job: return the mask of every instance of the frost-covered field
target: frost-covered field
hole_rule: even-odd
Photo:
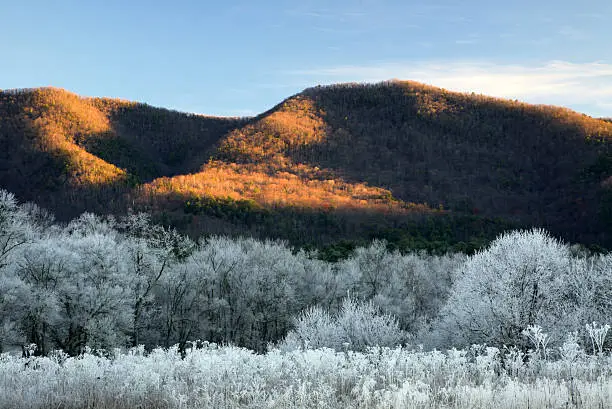
[[[369,348],[366,353],[342,352],[326,349],[283,352],[275,350],[259,355],[246,349],[208,345],[203,348],[190,351],[183,360],[176,349],[157,349],[146,355],[142,349],[134,349],[126,353],[114,352],[110,358],[87,354],[74,358],[59,356],[25,359],[3,354],[0,359],[0,407],[4,409],[21,408],[328,408],[568,408],[608,409],[612,407],[612,358],[611,354],[587,355],[580,352],[555,361],[533,358],[525,363],[523,354],[515,350],[501,351],[476,345],[468,350],[457,350],[425,352],[403,348]]]
[[[377,240],[334,263],[318,259],[318,254],[290,248],[283,243],[209,236],[195,242],[166,227],[151,224],[147,215],[131,215],[120,220],[85,214],[65,225],[55,224],[39,208],[18,204],[13,194],[0,190],[0,352],[17,345],[42,357],[18,358],[9,354],[0,354],[0,409],[43,408],[65,409],[210,408],[447,408],[612,409],[612,337],[608,336],[612,306],[612,253],[599,254],[561,242],[542,230],[506,232],[475,255],[390,252],[386,243]],[[190,351],[190,339],[206,339],[205,347]],[[409,342],[425,349],[394,348]],[[477,344],[466,350],[436,351]],[[212,343],[245,347],[219,347]],[[150,349],[160,345],[170,349]]]

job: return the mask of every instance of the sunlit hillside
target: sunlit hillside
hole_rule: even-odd
[[[121,100],[84,98],[64,90],[55,88],[42,88],[0,92],[0,142],[6,147],[1,151],[0,185],[13,190],[26,200],[31,200],[50,208],[61,218],[70,218],[86,210],[100,212],[125,212],[130,191],[141,183],[159,177],[195,170],[206,152],[224,132],[241,123],[242,119],[208,117],[184,114]]]
[[[388,189],[400,200],[444,208],[456,212],[503,217],[520,223],[545,226],[573,240],[596,242],[607,239],[603,234],[611,228],[610,195],[606,180],[612,173],[612,124],[560,107],[531,105],[520,102],[452,92],[416,83],[395,81],[374,85],[342,85],[312,88],[286,101],[254,124],[231,133],[221,146],[218,157],[240,163],[256,163],[281,169],[307,165],[319,167],[349,182],[358,181]]]
[[[201,196],[227,198],[234,200],[250,200],[263,207],[271,208],[286,207],[327,211],[337,209],[401,214],[411,212],[431,212],[428,205],[403,202],[393,198],[389,190],[368,185],[357,180],[352,183],[343,180],[341,172],[319,168],[313,156],[311,165],[293,161],[290,154],[312,144],[325,144],[327,127],[323,117],[324,113],[316,111],[311,100],[299,96],[286,101],[277,109],[259,119],[231,132],[219,141],[215,156],[218,160],[205,163],[198,173],[158,179],[147,185],[144,190],[147,196],[181,195],[187,197],[196,198]]]
[[[291,207],[301,209],[317,209],[325,211],[342,210],[361,210],[375,212],[402,214],[414,211],[427,212],[434,211],[426,205],[402,202],[393,198],[390,191],[362,183],[347,183],[341,179],[321,178],[322,172],[304,165],[298,166],[299,174],[276,169],[268,170],[259,167],[230,163],[210,162],[203,167],[200,173],[176,176],[172,178],[160,178],[145,186],[143,190],[146,195],[159,195],[182,196],[190,198],[207,197],[228,198],[236,201],[243,200],[250,200],[262,207],[273,208]],[[313,175],[312,178],[303,177],[306,175]]]
[[[514,101],[453,92],[412,82],[393,81],[370,85],[345,84],[307,89],[255,118],[219,118],[180,113],[133,102],[103,98],[85,98],[53,88],[0,92],[0,142],[5,145],[0,172],[0,186],[16,192],[23,200],[34,200],[66,219],[85,210],[116,213],[141,210],[153,212],[156,220],[174,225],[191,234],[214,233],[242,234],[288,239],[297,244],[332,244],[339,240],[358,243],[380,236],[399,246],[442,250],[449,245],[468,250],[477,247],[509,227],[541,226],[570,241],[607,247],[612,245],[608,232],[612,229],[612,123],[553,106],[536,106]]]

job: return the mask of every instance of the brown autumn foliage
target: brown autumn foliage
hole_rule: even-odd
[[[499,218],[518,224],[545,227],[568,240],[612,247],[612,194],[609,181],[612,176],[612,123],[558,107],[535,105],[477,95],[457,93],[412,82],[393,81],[370,85],[346,84],[308,89],[255,118],[218,118],[174,112],[127,101],[102,98],[82,98],[65,91],[51,88],[0,93],[0,142],[4,145],[0,177],[0,186],[12,190],[25,200],[37,200],[68,218],[83,210],[122,212],[134,207],[182,218],[182,204],[197,198],[219,199],[215,207],[246,200],[263,209],[352,214],[356,217],[342,238],[372,233],[373,213],[396,218],[390,227],[402,225],[401,218],[421,214],[425,219],[443,214]],[[240,218],[231,220],[233,233],[242,230]],[[198,212],[209,212],[209,204],[198,207]],[[182,219],[185,224],[204,214]]]

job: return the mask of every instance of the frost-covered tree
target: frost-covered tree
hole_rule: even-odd
[[[169,267],[167,272],[160,280],[156,289],[157,309],[160,333],[158,344],[167,347],[178,344],[179,350],[184,351],[188,341],[202,338],[206,325],[207,306],[205,301],[206,287],[206,280],[199,276],[197,269],[193,269],[194,265],[189,259],[187,262]]]
[[[340,288],[344,290],[340,297],[345,296],[348,291],[356,297],[371,301],[385,312],[395,315],[403,328],[413,333],[425,327],[427,323],[436,317],[446,298],[453,280],[453,272],[466,258],[462,255],[453,255],[435,256],[424,253],[401,254],[396,251],[388,251],[384,241],[374,241],[367,247],[357,248],[347,260],[338,263],[336,275],[340,281]]]
[[[499,237],[486,249],[470,257],[459,270],[459,274],[446,305],[441,313],[441,319],[437,326],[438,342],[443,344],[462,345],[477,343],[487,343],[491,345],[519,345],[525,342],[522,331],[535,324],[548,329],[554,339],[562,337],[553,330],[561,327],[565,333],[564,323],[566,319],[563,306],[572,301],[563,298],[571,280],[571,259],[569,247],[541,230],[508,232]]]
[[[252,346],[259,350],[264,349],[267,343],[283,336],[290,327],[293,314],[297,311],[297,302],[294,290],[294,271],[300,268],[299,261],[292,253],[285,243],[267,241],[263,242],[252,241],[252,245],[247,248],[242,269],[248,273],[243,281],[243,289],[246,301],[244,305],[247,310],[247,314],[252,322],[251,327],[248,331],[248,336],[257,342]]]
[[[125,345],[127,331],[129,327],[130,310],[127,301],[126,273],[121,246],[113,236],[79,229],[73,229],[71,225],[62,235],[41,240],[31,245],[19,266],[18,273],[25,285],[22,295],[22,327],[29,341],[37,344],[39,353],[46,354],[51,347],[59,348],[72,355],[80,353],[85,346],[106,348]]]
[[[36,230],[36,226],[30,219],[30,215],[24,207],[19,205],[14,195],[4,190],[0,190],[0,272],[10,264],[12,255],[21,247],[22,247],[32,240],[35,235]]]
[[[30,245],[18,264],[17,273],[22,284],[16,305],[21,328],[28,342],[36,344],[37,353],[45,355],[54,347],[52,338],[54,329],[58,328],[61,320],[60,316],[61,306],[58,288],[69,276],[69,270],[73,254],[60,246],[56,237],[42,239]]]
[[[563,301],[558,304],[564,318],[562,325],[567,331],[576,331],[584,327],[585,323],[599,322],[606,323],[611,322],[612,304],[612,254],[594,256],[584,255],[571,259],[570,272],[565,286],[561,289],[559,298]]]
[[[69,275],[62,284],[59,291],[62,311],[64,333],[60,340],[62,349],[71,354],[77,353],[85,346],[101,348],[126,345],[129,329],[131,310],[128,302],[129,288],[126,284],[128,275],[124,262],[125,254],[120,243],[115,237],[94,233],[85,236],[71,235],[64,245],[74,256]]]
[[[103,217],[90,213],[84,213],[71,221],[64,229],[64,232],[76,236],[85,237],[91,234],[107,235],[115,239],[118,237],[117,224],[116,220],[111,216]]]
[[[126,235],[123,245],[126,257],[124,261],[128,270],[127,283],[130,289],[129,302],[133,313],[131,329],[131,337],[132,345],[136,346],[143,342],[141,335],[151,318],[150,314],[154,308],[154,290],[169,268],[186,258],[193,249],[194,244],[186,237],[179,234],[174,230],[151,224],[149,216],[141,213],[126,217],[118,226]]]
[[[17,262],[27,246],[37,237],[39,228],[32,220],[32,215],[37,208],[33,206],[19,205],[14,195],[0,188],[0,353],[5,344],[12,343],[22,340],[21,334],[17,332],[17,324],[21,301],[21,295],[24,290],[23,282],[19,278],[16,271],[17,267]]]
[[[464,260],[464,255],[452,255],[436,256],[422,253],[418,254],[413,253],[402,255],[395,253],[393,258],[393,267],[388,282],[371,301],[385,312],[395,315],[398,319],[402,327],[412,333],[426,329],[428,325],[438,314],[448,296],[454,277],[454,271]]]
[[[23,343],[24,339],[23,335],[19,329],[19,317],[21,313],[21,297],[24,291],[24,284],[15,273],[13,269],[5,268],[0,272],[0,354],[6,345]]]
[[[340,350],[348,348],[355,351],[362,351],[371,346],[379,346],[394,347],[403,343],[408,339],[407,333],[400,329],[396,318],[392,315],[381,313],[379,309],[370,302],[359,301],[348,296],[343,302],[338,314],[333,315],[317,306],[311,307],[302,312],[295,320],[295,328],[290,331],[280,345],[281,349],[312,348],[321,348],[325,347]]]
[[[202,318],[203,328],[207,328],[203,338],[216,342],[235,342],[237,334],[241,332],[242,309],[242,293],[244,289],[243,282],[247,273],[242,267],[245,254],[238,242],[229,238],[213,237],[202,243],[192,256],[190,261],[194,266],[202,286],[205,290],[202,294],[202,302],[207,312]]]
[[[284,244],[271,242],[262,242],[252,239],[233,239],[221,237],[211,237],[201,244],[191,257],[191,261],[203,288],[201,303],[206,304],[206,314],[202,317],[208,322],[201,327],[206,329],[205,338],[218,342],[231,342],[257,349],[262,349],[268,341],[277,339],[284,335],[290,325],[292,313],[296,310],[294,298],[292,273],[300,268],[296,258]]]
[[[338,309],[341,304],[343,298],[354,285],[352,281],[345,278],[343,272],[338,263],[331,263],[317,259],[316,254],[300,251],[295,255],[296,263],[291,273],[292,282],[294,283],[294,290],[298,302],[300,306],[318,305],[326,309]]]
[[[383,290],[389,286],[394,271],[398,266],[398,260],[401,256],[397,253],[392,253],[387,250],[386,241],[375,240],[367,247],[358,247],[354,252],[343,264],[347,277],[352,279],[355,287],[350,290],[355,294],[369,300],[380,294]]]

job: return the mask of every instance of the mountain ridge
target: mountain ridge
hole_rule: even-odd
[[[105,98],[86,98],[55,88],[0,92],[0,137],[5,146],[4,169],[0,169],[0,186],[13,191],[25,200],[33,200],[66,218],[85,210],[116,213],[145,210],[194,234],[232,232],[268,236],[267,228],[255,227],[257,220],[274,218],[263,214],[282,213],[299,230],[311,223],[308,214],[339,215],[339,234],[324,232],[325,224],[309,235],[313,242],[322,231],[326,242],[394,235],[411,223],[427,224],[426,220],[452,217],[472,220],[506,220],[492,230],[511,225],[546,227],[570,241],[610,246],[610,196],[612,123],[559,107],[534,105],[478,95],[458,93],[413,82],[396,80],[375,84],[343,84],[310,88],[290,97],[258,116],[247,118],[210,117],[179,112],[128,101]],[[470,240],[488,235],[481,231],[461,235]],[[448,238],[458,233],[442,231],[432,235]],[[365,228],[358,227],[369,218],[376,219]],[[416,235],[409,227],[402,239]],[[272,229],[279,238],[288,238],[276,229]]]

